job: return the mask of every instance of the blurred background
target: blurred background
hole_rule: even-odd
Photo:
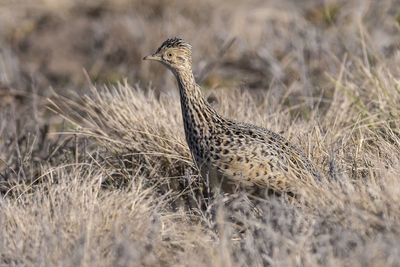
[[[224,88],[239,88],[250,91],[261,97],[267,92],[273,96],[280,97],[285,96],[284,103],[289,106],[297,104],[310,108],[318,105],[322,113],[328,107],[335,87],[332,78],[339,75],[341,63],[346,61],[346,68],[351,70],[352,64],[360,58],[373,67],[378,57],[395,73],[399,73],[400,59],[400,1],[394,0],[300,0],[232,1],[212,0],[198,1],[160,0],[29,0],[0,0],[0,158],[10,166],[12,157],[21,157],[13,150],[15,142],[28,147],[36,140],[32,152],[38,162],[51,158],[50,147],[60,141],[47,133],[65,130],[65,125],[60,117],[47,109],[48,101],[54,94],[60,94],[74,100],[84,94],[89,86],[89,80],[97,86],[111,85],[126,79],[130,85],[137,85],[145,90],[150,87],[161,93],[177,94],[174,78],[168,70],[161,65],[142,61],[142,57],[155,51],[165,39],[176,36],[183,38],[193,46],[193,68],[197,80],[205,90]],[[300,108],[297,117],[306,114]],[[363,83],[360,79],[360,91]]]
[[[185,39],[193,45],[194,71],[205,87],[242,86],[249,88],[268,89],[272,82],[312,93],[316,90],[329,87],[324,79],[324,72],[335,73],[343,55],[347,53],[353,55],[362,53],[360,38],[371,39],[370,45],[384,56],[398,57],[400,12],[399,1],[385,0],[381,1],[355,0],[351,1],[313,0],[222,1],[134,0],[101,0],[97,1],[69,0],[47,0],[13,1],[1,0],[0,5],[0,79],[1,85],[23,91],[31,91],[33,86],[40,96],[45,96],[50,85],[57,91],[80,90],[88,83],[83,70],[87,71],[91,80],[97,84],[114,83],[125,78],[131,83],[140,83],[144,88],[151,82],[154,87],[164,90],[174,86],[173,80],[163,67],[141,61],[143,56],[152,52],[167,38],[177,36]],[[235,42],[223,54],[224,48],[233,38]],[[209,73],[210,64],[214,69]]]

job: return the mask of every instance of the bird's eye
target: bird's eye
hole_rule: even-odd
[[[168,53],[168,57],[171,58],[172,57],[172,53]]]

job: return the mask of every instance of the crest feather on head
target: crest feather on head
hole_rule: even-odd
[[[167,39],[167,40],[163,42],[161,46],[160,46],[157,51],[158,53],[161,49],[170,48],[184,48],[189,50],[190,52],[192,48],[190,44],[186,42],[183,39],[175,37],[173,38]]]

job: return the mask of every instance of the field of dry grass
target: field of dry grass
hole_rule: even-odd
[[[14,1],[2,0],[0,7],[0,266],[18,265],[39,266],[285,266],[400,266],[400,2],[395,0],[326,0],[241,1],[115,0],[90,1],[52,0]],[[153,52],[167,37],[180,36],[192,44],[195,75],[210,103],[226,117],[259,125],[282,134],[303,151],[324,175],[323,183],[313,187],[302,187],[296,200],[283,194],[250,201],[245,193],[208,200],[185,141],[178,93],[173,76],[163,66],[141,61],[142,57]]]

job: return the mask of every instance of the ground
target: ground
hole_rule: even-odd
[[[276,1],[169,1],[104,0],[100,1],[60,0],[5,1],[0,2],[0,239],[0,265],[71,266],[258,266],[262,265],[333,266],[400,266],[400,57],[400,2],[395,0],[333,1],[290,0]],[[172,74],[160,64],[151,64],[140,59],[154,51],[166,38],[180,36],[193,45],[193,69],[207,99],[220,113],[229,118],[258,125],[282,134],[306,154],[324,176],[323,182],[315,185],[299,185],[299,194],[295,197],[284,194],[272,194],[257,200],[243,192],[210,200],[191,158],[184,136],[178,92]]]

